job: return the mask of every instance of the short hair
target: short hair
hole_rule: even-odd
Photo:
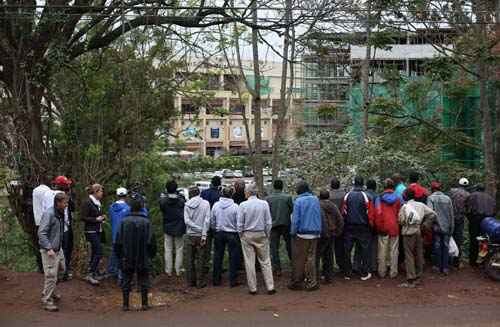
[[[243,191],[244,193],[245,188],[246,184],[245,186],[245,181],[241,179],[238,180],[234,182],[234,187],[235,191]]]
[[[175,194],[177,191],[178,186],[175,180],[171,180],[167,182],[165,186],[167,191],[167,193],[171,194]]]
[[[394,184],[398,184],[402,182],[403,180],[403,179],[400,173],[394,173],[392,179]]]
[[[188,193],[190,198],[197,196],[200,194],[200,191],[198,187],[196,186],[194,186],[189,188]]]
[[[273,188],[277,190],[283,190],[284,184],[282,180],[278,179],[273,182]]]
[[[230,187],[224,187],[222,190],[222,196],[226,198],[231,198],[233,194],[233,189]]]
[[[354,186],[364,186],[364,178],[360,176],[355,176],[354,181]]]
[[[366,184],[367,189],[372,190],[376,190],[377,186],[377,184],[375,180],[371,179],[369,179]]]
[[[410,183],[417,183],[420,177],[419,173],[415,171],[411,171],[409,175],[409,179]]]
[[[335,190],[340,188],[340,180],[339,182],[338,178],[334,177],[331,180],[330,185],[331,189]]]
[[[409,188],[410,189],[407,189],[405,193],[407,194],[405,196],[407,200],[410,200],[415,199],[415,191],[413,189]]]
[[[139,212],[143,209],[144,205],[144,200],[142,196],[140,194],[136,193],[132,193],[132,194],[127,202],[131,209],[131,212]]]
[[[254,183],[251,184],[247,186],[245,191],[249,193],[251,195],[257,195],[258,191],[257,185]]]
[[[310,191],[309,185],[304,181],[300,181],[297,185],[296,187],[296,191],[299,195]]]
[[[219,187],[221,184],[221,177],[216,175],[217,176],[213,176],[211,180],[211,184],[215,187]]]
[[[320,199],[325,200],[330,198],[330,194],[328,190],[324,189],[323,188],[320,192]]]
[[[95,194],[101,190],[104,191],[103,185],[99,184],[96,183],[91,185],[86,188],[87,193],[91,195]]]
[[[395,185],[395,183],[392,178],[388,178],[384,180],[384,188],[387,189],[394,189]]]
[[[55,194],[54,201],[54,206],[57,203],[64,201],[62,200],[67,200],[68,198],[67,194],[63,192],[58,192]]]

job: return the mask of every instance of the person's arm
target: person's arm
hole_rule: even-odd
[[[148,249],[149,254],[151,259],[155,257],[157,252],[157,246],[155,236],[153,232],[153,229],[150,223],[149,224],[149,229],[148,227],[149,232],[149,236]]]
[[[453,234],[455,229],[455,221],[453,205],[450,198],[449,208],[451,220],[450,223],[450,234]]]
[[[49,240],[48,235],[50,228],[50,221],[51,216],[47,211],[43,213],[38,230],[38,234],[39,244],[40,248],[47,250],[47,251],[52,250],[52,247]]]
[[[298,233],[297,232],[300,221],[300,206],[298,202],[299,201],[295,201],[293,210],[292,217],[290,233],[293,237],[294,236]]]
[[[243,231],[244,226],[244,206],[240,205],[238,208],[237,213],[237,231],[240,235]]]
[[[199,226],[198,226],[194,223],[190,214],[190,209],[186,206],[184,206],[184,219],[185,225],[195,230],[199,230]]]
[[[266,207],[264,220],[265,224],[265,232],[267,237],[271,237],[270,236],[272,225],[272,219],[270,211],[270,208],[267,202],[265,202],[265,207]]]
[[[344,221],[343,217],[340,212],[338,208],[334,205],[333,209],[333,213],[335,218],[336,230],[336,234],[338,235],[342,234],[344,226]]]
[[[81,209],[81,220],[87,223],[95,223],[102,222],[102,219],[98,217],[94,217],[90,216],[90,205],[91,205],[87,200],[83,205]]]
[[[400,208],[398,216],[398,221],[401,226],[403,226],[407,225],[406,215],[405,213],[406,209],[406,205],[404,205]]]

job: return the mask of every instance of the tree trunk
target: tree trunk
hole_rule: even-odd
[[[496,66],[495,77],[495,114],[496,118],[495,131],[495,159],[496,187],[496,203],[500,205],[500,69]],[[496,37],[498,41],[500,38],[500,0],[497,0],[495,9],[496,27]],[[498,48],[496,48],[496,55],[500,55]]]
[[[362,62],[361,73],[361,78],[363,98],[363,104],[362,108],[363,112],[363,127],[362,131],[363,141],[367,139],[369,131],[369,107],[370,101],[369,80],[369,76],[371,53],[371,47],[370,43],[371,31],[371,1],[367,1],[366,36],[366,48],[365,57]]]

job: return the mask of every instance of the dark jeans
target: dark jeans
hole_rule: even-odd
[[[89,267],[88,269],[91,274],[96,274],[98,271],[99,262],[102,256],[102,252],[101,239],[100,231],[95,233],[85,233],[86,239],[90,244],[91,246],[91,254],[89,262]]]
[[[215,233],[214,242],[213,274],[213,285],[217,286],[221,285],[221,278],[223,266],[224,253],[227,245],[229,255],[229,280],[231,286],[236,286],[238,269],[240,264],[241,250],[238,233],[234,232],[226,232],[220,231]]]
[[[341,272],[342,271],[343,272],[345,268],[345,256],[344,241],[344,237],[342,233],[341,235],[334,237],[334,243],[335,261]]]
[[[438,267],[441,272],[449,271],[449,249],[450,235],[444,234],[438,232],[433,234],[433,266]]]
[[[361,258],[359,272],[364,276],[368,273],[369,269],[370,259],[371,255],[370,248],[370,243],[372,240],[372,234],[370,230],[369,226],[361,225],[347,225],[344,231],[345,260],[345,268],[344,273],[347,277],[352,275],[352,265],[351,256],[352,250],[355,244],[359,246]]]
[[[458,218],[460,219],[455,219],[455,224],[453,236],[459,250],[459,255],[458,257],[454,259],[454,265],[458,267],[459,263],[460,263],[460,259],[462,256],[462,248],[464,240],[464,225],[465,223],[464,218]]]
[[[282,236],[284,239],[289,260],[291,261],[291,238],[289,226],[283,225],[281,226],[276,226],[271,229],[270,246],[272,267],[273,271],[278,273],[282,270],[279,252],[280,248],[280,241]]]
[[[318,281],[320,280],[319,276],[323,275],[327,283],[333,281],[333,249],[334,237],[326,238],[321,237],[318,241],[317,249],[316,254],[316,272],[318,277]],[[320,260],[322,264],[320,270]]]
[[[205,267],[208,265],[206,253],[208,249],[207,245],[201,247],[201,237],[197,236],[191,236],[185,235],[184,249],[185,253],[184,257],[186,272],[186,281],[188,287],[204,287],[207,283],[206,278],[208,269]]]
[[[477,239],[478,236],[480,236],[481,231],[480,227],[481,221],[485,218],[475,217],[471,219],[470,218],[468,228],[469,226],[469,262],[471,266],[477,266],[477,260],[478,256],[479,246]]]
[[[71,272],[71,265],[70,267],[72,257],[73,245],[73,232],[71,229],[63,233],[63,241],[62,245],[63,251],[65,257],[66,271],[66,275],[70,270]]]
[[[122,272],[122,280],[121,287],[123,292],[129,293],[131,290],[131,286],[133,279],[135,272],[137,276],[138,287],[142,291],[147,290],[151,287],[150,276],[148,269],[141,270],[125,269]]]

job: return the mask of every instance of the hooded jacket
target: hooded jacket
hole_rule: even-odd
[[[394,190],[389,189],[384,191],[381,195],[376,198],[374,207],[374,226],[377,232],[382,235],[387,235],[391,237],[399,236],[399,229],[398,216],[402,203],[401,198],[396,194]]]
[[[409,190],[413,190],[415,195],[414,197],[415,201],[420,202],[425,204],[427,202],[427,198],[429,194],[428,190],[424,187],[417,183],[413,183],[408,186],[404,192],[404,196],[402,197],[406,200],[407,199],[407,195],[406,195]]]
[[[320,204],[322,220],[322,231],[321,236],[324,238],[329,238],[333,236],[338,236],[342,234],[344,225],[344,221],[342,216],[339,210],[335,204],[331,200],[327,199],[321,199]]]
[[[112,238],[113,244],[116,240],[116,236],[120,225],[122,221],[130,212],[130,208],[128,204],[124,201],[123,200],[119,200],[117,201],[112,203],[109,208],[109,214],[111,222],[112,234]]]
[[[434,231],[449,235],[453,234],[454,230],[454,220],[453,205],[451,199],[441,191],[437,191],[428,197],[427,205],[436,212],[437,216],[436,222],[434,225]]]
[[[186,227],[186,234],[190,236],[197,236],[206,239],[208,230],[210,226],[210,206],[209,202],[203,199],[199,196],[195,196],[186,202],[184,209],[184,220]]]
[[[291,235],[303,234],[310,235],[320,235],[322,231],[321,209],[319,199],[311,193],[307,192],[301,194],[295,199],[291,229]]]
[[[40,248],[46,250],[51,250],[51,248],[54,252],[58,252],[61,249],[63,236],[63,228],[64,214],[55,209],[55,204],[54,207],[48,208],[43,214],[40,223],[38,231],[38,235],[39,243]]]
[[[229,198],[221,197],[219,201],[215,203],[212,209],[211,218],[211,227],[217,232],[223,231],[226,232],[237,232],[237,228],[238,206],[233,200]]]
[[[185,202],[184,198],[176,194],[168,194],[167,196],[160,199],[159,203],[160,209],[163,215],[163,229],[165,234],[176,237],[179,237],[184,235],[186,231],[186,226],[184,220],[184,208]]]

